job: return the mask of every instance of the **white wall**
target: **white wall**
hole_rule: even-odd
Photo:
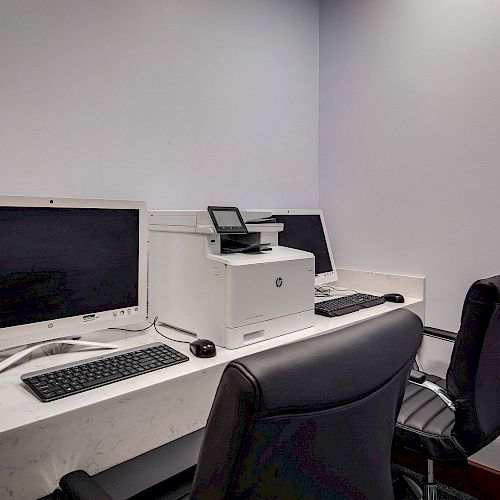
[[[0,194],[146,199],[151,208],[200,208],[210,203],[245,206],[316,206],[318,202],[318,2],[309,0],[44,0],[0,0]]]
[[[476,279],[500,273],[500,195],[500,1],[492,0],[321,0],[320,6],[320,203],[328,220],[337,264],[342,267],[420,274],[427,276],[426,324],[448,329],[458,329],[462,303],[469,284]]]

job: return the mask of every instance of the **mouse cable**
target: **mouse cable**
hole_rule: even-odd
[[[107,329],[111,330],[116,330],[130,332],[139,332],[147,330],[153,326],[158,317],[155,317],[154,321],[147,326],[147,327],[140,329],[131,329],[119,328],[115,328],[113,327]]]
[[[151,324],[150,324],[145,328],[133,330],[135,329],[113,328],[107,328],[110,330],[116,330],[130,332],[139,332],[147,330],[153,326],[155,330],[158,334],[167,339],[175,342],[186,343],[190,343],[189,341],[177,340],[169,337],[163,334],[157,329],[156,324],[157,319],[158,321],[158,316],[156,316]]]
[[[192,342],[190,341],[186,341],[174,339],[167,336],[161,333],[158,329],[156,325],[156,322],[158,318],[158,316],[156,316],[152,324],[152,325],[157,333],[161,336],[167,339],[172,341],[182,343],[189,344]]]

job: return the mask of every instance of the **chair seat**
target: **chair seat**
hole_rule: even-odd
[[[403,447],[424,455],[430,458],[441,460],[459,460],[467,457],[451,433],[456,419],[454,414],[442,400],[431,390],[412,383],[408,383],[406,389],[401,409],[398,416],[394,439],[396,446]],[[427,375],[427,380],[436,384],[446,391],[446,381],[436,376]]]

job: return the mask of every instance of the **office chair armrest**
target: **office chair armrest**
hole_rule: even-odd
[[[415,370],[411,370],[409,382],[419,386],[424,387],[430,390],[435,393],[438,397],[444,401],[450,410],[454,412],[456,411],[456,407],[453,401],[443,388],[436,384],[427,380],[426,379],[426,374],[422,372]]]
[[[442,339],[444,340],[455,341],[457,336],[457,333],[445,330],[435,328],[426,326],[424,326],[424,335],[427,335]]]
[[[420,371],[415,370],[411,370],[409,378],[409,381],[417,384],[420,385],[426,380],[426,374]]]
[[[59,482],[59,485],[61,489],[70,500],[113,500],[108,494],[92,477],[82,470],[76,470],[63,476]]]

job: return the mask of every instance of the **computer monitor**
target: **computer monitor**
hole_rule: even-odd
[[[278,234],[278,241],[279,245],[298,249],[310,252],[315,255],[315,265],[316,285],[337,281],[338,278],[327,230],[322,210],[318,209],[271,209],[272,215],[278,223],[284,223],[284,230]]]
[[[0,197],[0,350],[8,348],[71,336],[146,320],[147,266],[147,210],[144,202],[48,198]]]

